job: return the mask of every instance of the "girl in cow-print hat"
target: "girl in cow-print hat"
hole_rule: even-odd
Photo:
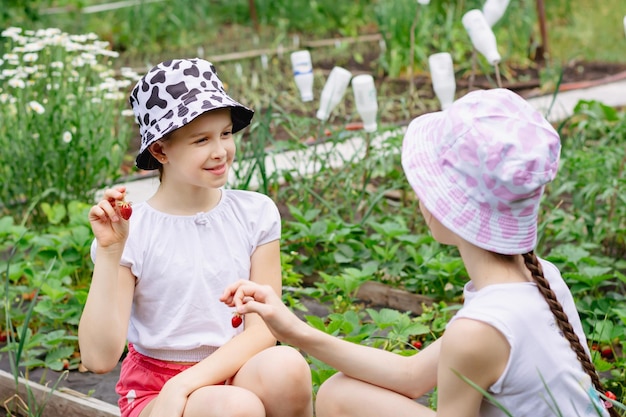
[[[234,134],[249,125],[254,112],[227,95],[212,63],[199,59],[178,59],[158,64],[137,83],[130,96],[130,103],[136,116],[142,142],[136,161],[138,169],[161,170],[161,182],[155,194],[146,201],[132,206],[132,217],[126,221],[120,210],[126,191],[124,185],[105,190],[103,199],[91,208],[89,217],[95,237],[92,247],[92,258],[95,263],[91,286],[79,328],[79,340],[83,365],[95,372],[107,372],[115,368],[127,344],[127,349],[116,388],[122,417],[156,417],[263,416],[312,417],[312,391],[310,370],[302,355],[293,348],[276,345],[276,340],[259,316],[249,316],[238,326],[240,318],[219,299],[225,288],[241,278],[270,286],[279,295],[281,291],[280,235],[281,221],[276,205],[270,198],[260,193],[224,188],[235,156]]]

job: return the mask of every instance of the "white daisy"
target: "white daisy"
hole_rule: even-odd
[[[15,77],[16,78],[11,78],[8,82],[9,86],[15,88],[24,89],[25,87],[25,83],[22,79]]]
[[[30,101],[28,104],[28,108],[38,114],[42,114],[45,112],[45,108],[39,102],[35,101]]]

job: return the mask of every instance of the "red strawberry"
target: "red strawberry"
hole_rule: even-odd
[[[422,342],[418,340],[414,341],[413,340],[412,345],[413,347],[419,350],[420,349],[422,348]]]
[[[239,327],[242,324],[243,320],[242,316],[237,313],[234,313],[232,318],[231,321],[232,326],[235,328]]]
[[[23,293],[22,295],[22,299],[25,301],[31,301],[34,299],[36,292],[36,290],[32,290],[34,291]]]
[[[606,391],[605,394],[605,396],[609,399],[614,401],[618,399],[617,398],[616,396],[613,392],[609,391]]]
[[[123,201],[119,201],[118,203],[120,214],[123,219],[127,220],[131,217],[132,213],[132,207],[130,202]]]
[[[605,358],[609,359],[613,357],[613,351],[611,347],[609,346],[602,346],[601,350],[600,351],[602,357]]]

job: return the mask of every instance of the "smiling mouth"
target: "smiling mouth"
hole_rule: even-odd
[[[227,166],[228,165],[224,164],[219,166],[206,169],[210,172],[217,175],[220,175],[226,172]]]

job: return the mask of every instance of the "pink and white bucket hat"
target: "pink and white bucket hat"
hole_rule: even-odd
[[[501,254],[521,254],[533,250],[537,241],[537,221],[539,204],[546,184],[554,179],[558,168],[560,153],[560,137],[548,121],[524,99],[510,90],[503,88],[471,92],[456,101],[447,110],[419,116],[411,122],[404,137],[402,152],[402,164],[406,177],[422,203],[442,224],[469,242],[484,249]]]

